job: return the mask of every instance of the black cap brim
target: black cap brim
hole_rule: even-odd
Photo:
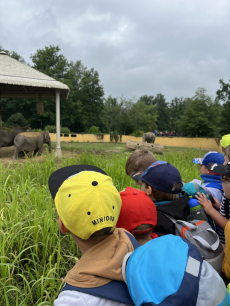
[[[140,172],[136,172],[131,175],[131,178],[135,180],[141,180],[141,176],[142,176],[144,172],[142,171],[138,171]]]
[[[71,165],[73,166],[69,166],[56,170],[58,171],[53,172],[49,178],[49,179],[48,183],[50,192],[53,199],[54,200],[57,193],[59,189],[63,182],[71,176],[72,176],[83,171],[92,171],[101,173],[107,175],[103,170],[95,166],[87,165]]]
[[[227,172],[225,171],[226,165],[217,164],[213,163],[209,163],[207,166],[208,170],[213,173],[219,175],[226,176],[230,177],[230,172]]]

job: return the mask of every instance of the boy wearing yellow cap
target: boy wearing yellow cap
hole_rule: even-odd
[[[64,279],[65,285],[58,297],[54,302],[54,306],[91,305],[115,306],[134,305],[122,277],[122,262],[125,255],[129,252],[133,251],[138,244],[132,236],[124,230],[115,228],[121,208],[121,199],[119,194],[110,177],[101,169],[93,166],[85,165],[73,165],[57,170],[49,177],[49,189],[54,200],[59,217],[59,228],[63,234],[69,232],[82,253],[82,256],[75,266],[68,272]]]
[[[226,147],[230,145],[230,134],[226,134],[228,135],[225,135],[221,138],[220,143],[222,147],[222,151],[225,152]]]

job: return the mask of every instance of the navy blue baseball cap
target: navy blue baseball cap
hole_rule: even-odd
[[[202,164],[206,166],[210,163],[212,163],[223,164],[225,160],[223,154],[220,153],[215,151],[211,151],[207,153],[201,158],[195,158],[193,159],[193,163],[198,164]]]
[[[182,190],[182,180],[179,172],[177,168],[172,165],[171,164],[164,161],[157,161],[154,163],[143,172],[139,171],[132,174],[131,177],[136,180],[141,180],[157,190],[169,193],[176,194],[180,193]],[[173,188],[175,183],[181,183],[181,188],[177,189]]]

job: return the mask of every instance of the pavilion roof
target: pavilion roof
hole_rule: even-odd
[[[60,89],[60,99],[67,99],[69,94],[70,89],[67,85],[52,78],[23,63],[16,60],[7,55],[5,52],[0,52],[0,98],[27,98],[38,99],[40,96],[42,99],[47,98],[54,99],[56,94],[56,89]]]

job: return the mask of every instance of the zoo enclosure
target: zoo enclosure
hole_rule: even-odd
[[[193,137],[195,138],[177,137],[156,137],[155,143],[165,146],[179,147],[198,148],[216,151],[221,152],[221,147],[219,139],[211,138],[199,138]],[[61,142],[110,142],[110,134],[60,134],[60,138]],[[138,137],[125,135],[122,135],[122,143],[126,143],[127,139],[128,140],[139,142],[142,142],[142,137]],[[51,141],[56,143],[56,134],[50,132]]]

